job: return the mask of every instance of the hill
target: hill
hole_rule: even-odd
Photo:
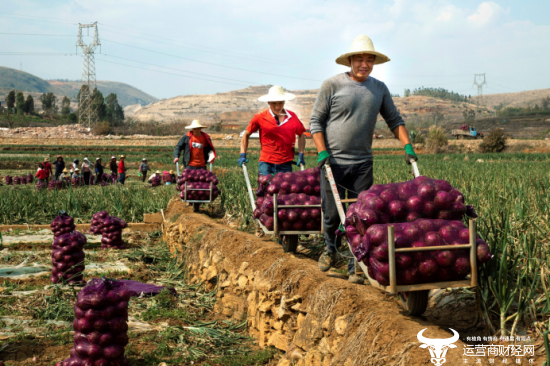
[[[499,106],[502,106],[503,108],[510,107],[516,108],[521,107],[535,107],[535,105],[541,106],[541,102],[543,98],[550,97],[550,89],[540,89],[536,90],[533,90],[511,93],[490,94],[482,96],[481,103],[492,108]],[[477,96],[472,99],[477,100]]]
[[[0,66],[0,101],[4,101],[7,94],[13,89],[24,92],[24,94],[31,94],[35,99],[43,93],[52,92],[57,96],[59,101],[66,95],[74,102],[73,108],[76,108],[76,98],[80,86],[80,82],[74,81],[47,81],[29,73],[14,69]],[[124,83],[109,81],[97,81],[98,88],[104,96],[110,93],[116,93],[119,103],[123,106],[135,104],[148,104],[158,101],[158,99],[130,85]]]

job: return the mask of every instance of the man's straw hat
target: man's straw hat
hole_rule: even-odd
[[[120,158],[125,158],[125,155],[120,155]]]
[[[49,158],[45,158],[44,161],[45,162],[49,162]]]
[[[77,168],[73,170],[76,172],[81,171],[79,170],[81,169]]]
[[[160,174],[160,171],[158,170],[154,173],[156,174]]]
[[[64,168],[62,172],[65,173],[67,173],[67,171],[68,173],[67,168]]]
[[[269,89],[268,94],[262,96],[258,98],[258,101],[266,102],[289,101],[294,99],[295,95],[291,93],[287,93],[283,91],[285,90],[280,86],[277,85],[273,86]]]
[[[205,126],[204,126],[197,120],[193,120],[191,124],[191,125],[185,127],[185,129],[205,128],[207,127]]]
[[[173,174],[173,170],[170,170],[169,173],[172,174]]]
[[[365,35],[358,35],[352,43],[350,51],[340,56],[335,60],[337,64],[352,67],[348,58],[351,56],[359,54],[371,54],[376,56],[373,64],[381,64],[390,61],[390,58],[383,54],[379,52],[375,51],[373,43],[371,39]]]

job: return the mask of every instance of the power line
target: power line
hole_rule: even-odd
[[[0,33],[0,35],[8,35],[27,36],[42,36],[61,37],[74,37],[74,35],[55,34],[48,34],[30,33]]]

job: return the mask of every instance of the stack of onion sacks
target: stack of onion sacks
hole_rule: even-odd
[[[110,248],[119,249],[124,249],[124,242],[122,239],[122,230],[127,227],[127,223],[121,219],[117,217],[112,216],[108,216],[102,221],[100,229],[102,234],[101,244],[102,242],[101,248],[104,249]]]
[[[50,226],[54,235],[54,239],[62,235],[73,232],[75,229],[74,219],[68,215],[64,212],[61,212],[59,216],[58,216],[51,222]]]
[[[55,237],[52,248],[52,266],[53,264],[51,279],[52,283],[56,283],[64,281],[70,284],[76,284],[84,282],[82,274],[85,268],[84,261],[85,258],[84,247],[87,241],[86,237],[82,233],[75,231]]]
[[[56,364],[56,366],[129,366],[129,362],[124,355],[125,347],[128,343],[128,303],[130,299],[130,291],[122,284],[116,281],[107,279],[93,279],[79,292],[74,308],[76,318],[72,326],[75,332],[74,341],[74,347],[71,351],[70,357]]]
[[[108,212],[106,211],[102,211],[95,213],[92,218],[91,225],[89,230],[91,234],[97,235],[101,234],[101,227],[103,220],[104,220],[109,217]]]
[[[44,181],[37,181],[37,182],[35,186],[36,190],[42,190],[46,188],[46,182]]]
[[[5,176],[5,181],[6,185],[11,185],[13,184],[13,180],[12,176],[8,175]]]
[[[212,183],[212,201],[219,197],[220,191],[217,186],[219,182],[215,174],[207,170],[201,170],[185,169],[182,174],[177,180],[176,189],[181,192],[180,197],[181,199],[194,200],[210,200],[210,183]],[[187,197],[185,197],[185,182],[187,182]],[[199,191],[191,191],[188,189],[203,189]]]
[[[29,173],[28,175],[27,173],[27,183],[30,184],[33,182],[33,175]]]
[[[71,184],[73,188],[75,188],[79,186],[80,184],[81,186],[81,181],[80,179],[75,177],[71,179]]]
[[[22,184],[26,184],[28,183],[27,178],[26,176],[22,176],[21,178],[20,176],[20,183]]]
[[[13,178],[13,184],[16,185],[20,185],[21,183],[21,178],[17,176]]]

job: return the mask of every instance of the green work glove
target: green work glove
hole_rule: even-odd
[[[412,145],[410,143],[405,145],[406,158],[406,162],[407,164],[411,164],[410,161],[412,159],[417,162],[418,158],[416,154],[413,149]]]
[[[318,167],[322,167],[327,162],[330,157],[329,153],[325,150],[324,150],[319,153],[318,154],[318,161],[317,163]]]

